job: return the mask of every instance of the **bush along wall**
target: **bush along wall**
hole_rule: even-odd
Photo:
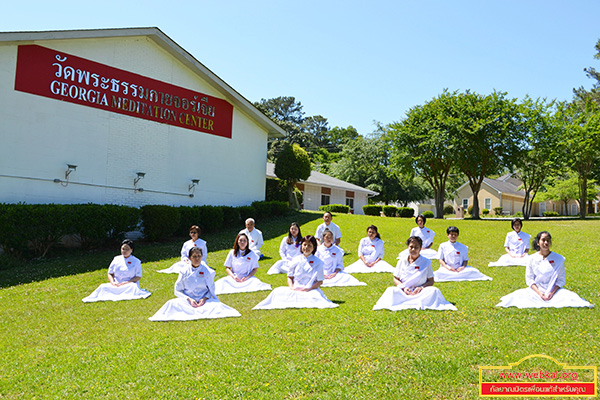
[[[382,206],[380,205],[365,205],[362,207],[365,215],[380,216],[382,211]]]
[[[350,209],[350,207],[346,205],[338,204],[331,204],[327,205],[323,205],[319,207],[319,210],[325,212],[330,212],[345,213],[349,213]]]

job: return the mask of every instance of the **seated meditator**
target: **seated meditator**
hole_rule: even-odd
[[[333,234],[334,240],[335,245],[339,246],[341,241],[342,235],[340,228],[334,223],[332,221],[333,215],[328,211],[324,213],[323,218],[324,222],[318,226],[315,234],[318,244],[322,244],[322,237],[323,233],[326,229],[330,230]]]
[[[392,272],[395,270],[393,266],[383,260],[384,252],[384,243],[381,239],[380,235],[376,226],[370,225],[367,229],[367,237],[361,239],[359,243],[358,250],[359,260],[358,260],[344,269],[348,273],[367,273],[388,272]]]
[[[236,237],[233,248],[228,254],[225,263],[226,271],[228,276],[222,278],[215,282],[216,294],[218,295],[222,294],[251,292],[265,290],[271,290],[271,286],[261,281],[254,276],[259,267],[258,261],[258,257],[249,247],[249,239],[244,233],[240,233]]]
[[[245,222],[246,228],[238,232],[245,234],[249,240],[249,247],[251,251],[255,253],[260,260],[264,257],[261,252],[261,248],[264,244],[263,240],[263,236],[261,231],[255,228],[255,220],[252,218],[248,218]]]
[[[426,218],[422,213],[416,217],[415,221],[418,226],[413,228],[410,233],[410,236],[416,236],[420,237],[423,241],[423,247],[420,253],[420,255],[430,259],[437,259],[437,251],[432,249],[433,240],[435,236],[435,232],[430,229],[425,227]]]
[[[189,235],[191,239],[185,242],[182,246],[180,253],[181,257],[180,261],[173,264],[170,268],[156,271],[162,273],[178,273],[186,268],[186,264],[190,263],[188,256],[189,250],[194,247],[200,247],[204,256],[202,261],[207,268],[214,272],[205,262],[207,251],[206,241],[199,238],[200,230],[199,226],[195,225],[192,225],[189,230]]]
[[[527,287],[502,297],[496,307],[541,308],[586,307],[594,307],[589,302],[581,298],[575,293],[563,288],[566,283],[565,258],[558,254],[550,251],[552,241],[550,233],[545,231],[538,233],[533,242],[533,247],[537,252],[529,257],[525,278]]]
[[[148,320],[155,321],[184,321],[191,320],[236,317],[242,316],[239,312],[219,301],[215,292],[214,275],[202,262],[203,255],[202,250],[198,247],[192,247],[187,255],[190,261],[180,273],[175,285],[174,291],[176,298],[168,301]]]
[[[253,308],[254,310],[267,309],[302,308],[334,308],[339,306],[330,301],[319,287],[323,284],[324,278],[323,262],[314,255],[317,248],[317,243],[315,238],[309,235],[303,238],[301,248],[302,254],[295,257],[289,264],[289,268],[287,280],[288,286],[275,288],[268,296],[268,297]]]
[[[149,297],[151,293],[139,287],[139,281],[142,276],[141,260],[132,255],[134,248],[134,241],[127,239],[121,243],[121,255],[113,258],[108,270],[108,277],[109,283],[102,284],[91,294],[82,300],[84,302],[111,301],[129,300],[145,298]]]
[[[388,309],[394,311],[409,309],[426,310],[424,309],[439,310],[458,310],[455,306],[447,301],[442,294],[440,290],[434,287],[434,279],[431,260],[420,255],[422,243],[422,238],[415,236],[411,236],[406,243],[409,251],[400,253],[400,257],[393,275],[394,287],[387,288],[384,293],[373,308],[373,310]]]
[[[527,266],[529,256],[528,253],[530,248],[529,244],[531,237],[522,231],[522,222],[520,218],[514,218],[511,224],[513,231],[507,233],[504,245],[506,254],[502,255],[497,262],[490,262],[487,266]]]
[[[438,253],[440,268],[434,274],[435,282],[456,281],[467,281],[492,280],[492,278],[483,274],[477,269],[467,265],[469,260],[468,255],[468,247],[456,241],[459,235],[459,229],[454,226],[447,227],[448,242],[444,242],[439,246]]]
[[[367,285],[344,271],[343,260],[343,253],[340,248],[333,243],[333,235],[331,231],[325,230],[323,234],[323,243],[317,247],[317,251],[315,255],[322,261],[324,262],[324,282],[322,287],[345,286],[363,286]]]
[[[270,275],[274,274],[287,273],[289,269],[288,264],[293,258],[301,253],[301,245],[302,237],[299,225],[294,221],[290,226],[288,233],[288,235],[283,238],[280,245],[279,252],[281,259],[276,262],[266,273]]]

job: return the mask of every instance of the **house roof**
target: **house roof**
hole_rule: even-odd
[[[379,193],[344,181],[316,171],[311,171],[311,176],[305,181],[301,181],[310,184],[346,190],[366,193],[370,196],[377,196]],[[277,178],[274,171],[276,165],[272,163],[267,163],[266,174],[267,178]]]
[[[494,190],[499,194],[506,194],[523,197],[525,196],[525,191],[518,189],[522,182],[515,178],[510,175],[506,175],[496,179],[484,178],[482,183]],[[469,184],[466,182],[458,188],[457,191]]]
[[[70,39],[94,39],[128,37],[148,37],[164,50],[177,59],[199,76],[215,85],[224,98],[246,114],[267,131],[270,138],[286,136],[286,132],[260,111],[249,101],[165,34],[157,27],[139,27],[137,28],[99,29],[83,30],[41,31],[7,32],[0,32],[0,43],[14,43],[61,40]]]

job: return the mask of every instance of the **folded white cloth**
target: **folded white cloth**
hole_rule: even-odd
[[[525,255],[524,257],[518,258],[512,257],[508,254],[505,254],[500,257],[498,261],[488,263],[488,267],[501,266],[527,266],[529,261],[529,255]]]
[[[440,268],[434,272],[434,278],[435,282],[462,281],[473,281],[488,280],[492,280],[492,278],[482,273],[477,269],[470,266],[466,266],[462,271],[458,272],[451,271],[443,267]]]
[[[554,296],[548,301],[544,301],[533,289],[529,288],[524,288],[502,297],[496,307],[507,307],[528,308],[553,308],[576,307],[586,307],[591,308],[594,306],[579,296],[575,293],[569,290],[562,288],[558,289]]]
[[[174,274],[182,272],[191,263],[183,261],[179,261],[175,263],[170,267],[166,269],[158,270],[155,272],[170,274]],[[211,272],[215,275],[215,271],[204,262],[204,260],[200,263],[203,265]]]
[[[266,290],[272,290],[271,285],[263,282],[254,276],[250,278],[243,282],[238,282],[228,275],[228,276],[222,278],[215,282],[215,291],[216,295],[225,294],[237,293],[252,292]]]
[[[366,286],[366,283],[360,281],[351,275],[347,273],[343,272],[338,272],[334,278],[330,279],[325,279],[320,287],[328,287],[357,286]]]
[[[191,306],[186,298],[176,298],[168,301],[148,320],[152,321],[185,321],[201,319],[211,319],[233,317],[238,317],[242,315],[236,310],[222,303],[217,299],[209,298],[203,306],[195,308]]]
[[[338,305],[330,301],[320,289],[314,289],[307,292],[291,290],[288,286],[283,287],[277,287],[270,293],[268,297],[255,306],[252,310],[269,309],[302,308],[336,308]]]
[[[429,286],[423,288],[419,294],[415,295],[406,295],[400,287],[388,287],[384,293],[373,308],[373,310],[388,309],[394,311],[409,309],[424,310],[458,310],[455,306],[446,300],[439,289],[433,286]]]
[[[140,288],[137,282],[133,283],[129,283],[118,287],[114,286],[110,283],[101,284],[94,292],[82,300],[84,302],[115,301],[141,299],[145,299],[152,294],[148,291]]]
[[[289,270],[288,261],[286,260],[279,260],[268,270],[267,274],[269,275],[280,274],[284,273],[287,274]]]
[[[350,274],[355,273],[392,273],[395,271],[395,267],[394,267],[385,261],[381,260],[371,267],[367,267],[362,260],[359,259],[355,262],[344,269],[345,272]]]

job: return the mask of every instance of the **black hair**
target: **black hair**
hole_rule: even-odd
[[[376,233],[376,238],[381,239],[380,235],[376,226],[375,225],[371,225],[367,227],[367,233],[369,229],[371,229],[375,231]]]
[[[422,238],[421,238],[417,236],[412,236],[407,239],[406,244],[408,246],[411,244],[409,243],[415,242],[420,245],[419,246],[421,249],[422,247]]]
[[[454,232],[458,234],[459,236],[459,229],[457,227],[453,226],[449,226],[447,229],[447,234],[452,233],[450,232]]]
[[[522,228],[523,224],[523,223],[521,219],[517,217],[513,219],[511,223],[511,227],[514,231],[514,226],[518,221],[521,225]]]
[[[121,248],[124,245],[128,245],[132,250],[133,252],[134,248],[134,242],[130,239],[126,239],[121,242]]]
[[[425,224],[427,219],[426,218],[423,214],[419,214],[415,219],[415,223],[419,224],[418,223],[418,219],[421,218],[423,220],[423,224]]]
[[[300,227],[297,222],[292,222],[289,229],[288,230],[288,236],[286,242],[289,246],[290,245],[294,243],[294,239],[290,231],[292,226],[296,226],[298,229],[298,234],[295,241],[295,244],[298,245],[302,242],[302,237]]]
[[[251,250],[250,249],[250,241],[245,233],[239,233],[236,237],[233,248],[234,252],[234,256],[238,257],[237,256],[240,250],[239,243],[238,245],[239,238],[243,236],[246,237],[247,243],[247,245],[245,249],[242,253],[243,256],[247,255]]]
[[[302,239],[302,243],[306,242],[310,242],[313,246],[312,254],[314,255],[316,253],[317,249],[317,242],[315,237],[311,235],[307,235]]]
[[[201,248],[199,247],[193,247],[189,250],[188,254],[188,258],[191,258],[192,253],[199,252],[203,257],[203,253]]]
[[[542,235],[547,234],[549,239],[551,240],[552,238],[549,232],[545,231],[540,231],[533,240],[532,243],[532,248],[533,246],[534,250],[539,251],[540,249],[539,242],[542,236]]]

